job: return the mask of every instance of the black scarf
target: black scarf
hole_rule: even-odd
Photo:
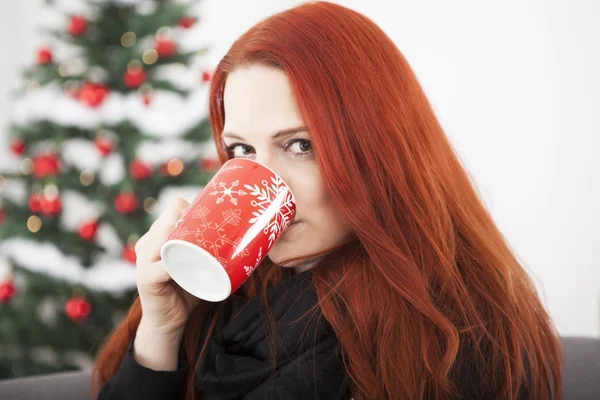
[[[300,317],[317,304],[316,292],[311,280],[311,270],[284,278],[276,285],[267,290],[267,298],[275,323],[275,371],[270,359],[271,345],[271,335],[267,313],[261,305],[260,295],[248,301],[235,294],[225,303],[198,367],[195,377],[197,387],[205,400],[306,399],[346,400],[349,380],[343,368],[339,341],[318,307],[306,317],[298,321]],[[209,318],[203,330],[202,338],[206,336]]]

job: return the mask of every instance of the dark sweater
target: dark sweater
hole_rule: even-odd
[[[275,321],[275,374],[270,360],[271,334],[267,317],[261,306],[260,296],[247,301],[234,294],[224,305],[195,374],[195,383],[204,400],[225,400],[302,399],[347,400],[349,381],[342,364],[339,341],[318,308],[299,322],[299,318],[318,303],[315,289],[310,279],[311,274],[310,270],[283,279],[275,286],[267,290],[267,299]],[[117,372],[102,388],[98,400],[123,399],[133,400],[182,399],[189,367],[180,351],[179,366],[176,371],[154,371],[138,364],[133,356],[133,338]],[[199,340],[202,344],[208,333],[205,323]]]
[[[347,400],[351,397],[349,391],[349,379],[342,364],[339,342],[317,306],[316,313],[299,323],[298,318],[317,303],[316,292],[310,278],[310,270],[284,279],[277,285],[267,291],[268,301],[276,323],[276,351],[275,375],[269,360],[270,344],[268,325],[258,297],[246,302],[235,295],[225,303],[194,377],[196,387],[202,394],[202,400],[264,400],[309,400],[314,399]],[[182,399],[188,370],[182,351],[177,371],[154,371],[138,364],[133,357],[133,338],[117,372],[101,389],[98,400],[117,399],[139,400]],[[479,378],[478,372],[488,368],[474,362],[473,350],[465,339],[461,344],[453,375],[462,399],[497,399],[498,388],[493,388]],[[531,399],[524,386],[519,396],[519,400]],[[204,326],[200,344],[206,336],[208,323]],[[484,346],[482,351],[490,350]]]

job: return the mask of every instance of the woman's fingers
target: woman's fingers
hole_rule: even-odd
[[[138,265],[154,262],[160,260],[160,249],[173,227],[189,205],[185,200],[177,198],[166,211],[161,214],[146,233],[136,242],[135,251]]]
[[[162,261],[158,261],[156,262],[144,264],[143,268],[137,268],[136,273],[136,281],[138,285],[142,285],[144,287],[149,287],[156,284],[162,284],[169,281],[171,278],[166,269]]]

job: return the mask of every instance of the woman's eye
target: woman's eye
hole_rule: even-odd
[[[241,144],[235,144],[228,147],[228,151],[231,157],[242,157],[247,155],[252,152],[252,147],[247,145]]]
[[[305,157],[313,155],[313,150],[311,141],[306,139],[294,139],[285,144],[282,148],[283,151],[288,152],[294,157]],[[230,158],[244,157],[255,152],[253,147],[242,143],[234,143],[224,148]]]
[[[312,150],[312,145],[310,140],[302,139],[295,139],[287,144],[285,147],[286,150],[291,150],[295,156],[306,156],[311,154],[313,149]]]

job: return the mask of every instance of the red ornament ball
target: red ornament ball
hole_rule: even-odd
[[[124,247],[121,255],[124,260],[129,262],[135,264],[137,259],[136,254],[134,248],[134,246],[130,245],[128,245]]]
[[[202,74],[201,78],[202,82],[206,83],[210,82],[211,78],[211,76],[210,72],[206,71],[205,70]]]
[[[92,221],[88,221],[84,222],[79,226],[78,233],[79,237],[84,240],[90,241],[94,239],[96,235],[98,227],[98,221],[94,220]]]
[[[146,94],[142,95],[142,100],[145,106],[149,106],[151,103],[153,95],[149,93]]]
[[[140,86],[146,82],[146,73],[143,69],[139,68],[129,68],[123,76],[123,81],[126,87],[132,89],[136,88]]]
[[[205,158],[200,161],[200,167],[202,170],[210,172],[215,171],[221,166],[219,159],[212,157],[208,157],[210,158]]]
[[[188,16],[184,16],[179,20],[178,25],[179,26],[183,28],[187,29],[191,27],[196,23],[196,19],[192,17]]]
[[[3,222],[5,217],[5,213],[3,209],[0,208],[0,226]]]
[[[33,160],[33,175],[36,179],[40,179],[59,174],[60,167],[58,158],[55,154],[49,153],[36,156]]]
[[[12,153],[18,156],[22,156],[24,153],[25,148],[25,144],[23,140],[16,138],[10,142],[10,149]]]
[[[88,25],[86,20],[83,16],[77,15],[72,15],[69,20],[67,29],[69,33],[73,36],[79,36],[83,35],[86,31]]]
[[[147,164],[141,161],[136,159],[131,162],[129,166],[129,173],[134,179],[139,180],[147,179],[152,175],[152,171],[151,167]]]
[[[177,53],[177,47],[176,43],[168,39],[160,39],[156,41],[154,47],[160,57],[165,58],[173,56]]]
[[[49,216],[55,215],[62,211],[62,205],[60,197],[56,196],[57,197],[42,197],[40,200],[40,210],[42,214]]]
[[[79,297],[71,297],[65,304],[65,312],[70,319],[75,322],[79,322],[86,318],[90,314],[91,310],[91,306],[89,302],[85,298]]]
[[[115,197],[114,202],[114,206],[117,211],[123,214],[131,213],[137,210],[139,202],[137,198],[133,193],[127,192],[121,192]]]
[[[45,47],[41,47],[37,52],[37,63],[41,65],[46,65],[51,63],[53,58],[53,55],[50,49]]]
[[[96,107],[102,104],[109,92],[107,87],[101,84],[97,83],[85,82],[81,87],[78,92],[77,96],[82,103],[90,107]]]
[[[94,142],[96,148],[104,158],[106,156],[109,154],[113,151],[114,147],[114,143],[109,138],[105,137],[97,137]]]
[[[33,213],[39,213],[41,210],[41,204],[42,196],[38,193],[32,193],[29,198],[28,201],[29,210]]]
[[[16,290],[13,282],[11,281],[3,281],[5,282],[0,282],[0,302],[4,303],[8,302],[11,298],[13,298],[16,292]]]

